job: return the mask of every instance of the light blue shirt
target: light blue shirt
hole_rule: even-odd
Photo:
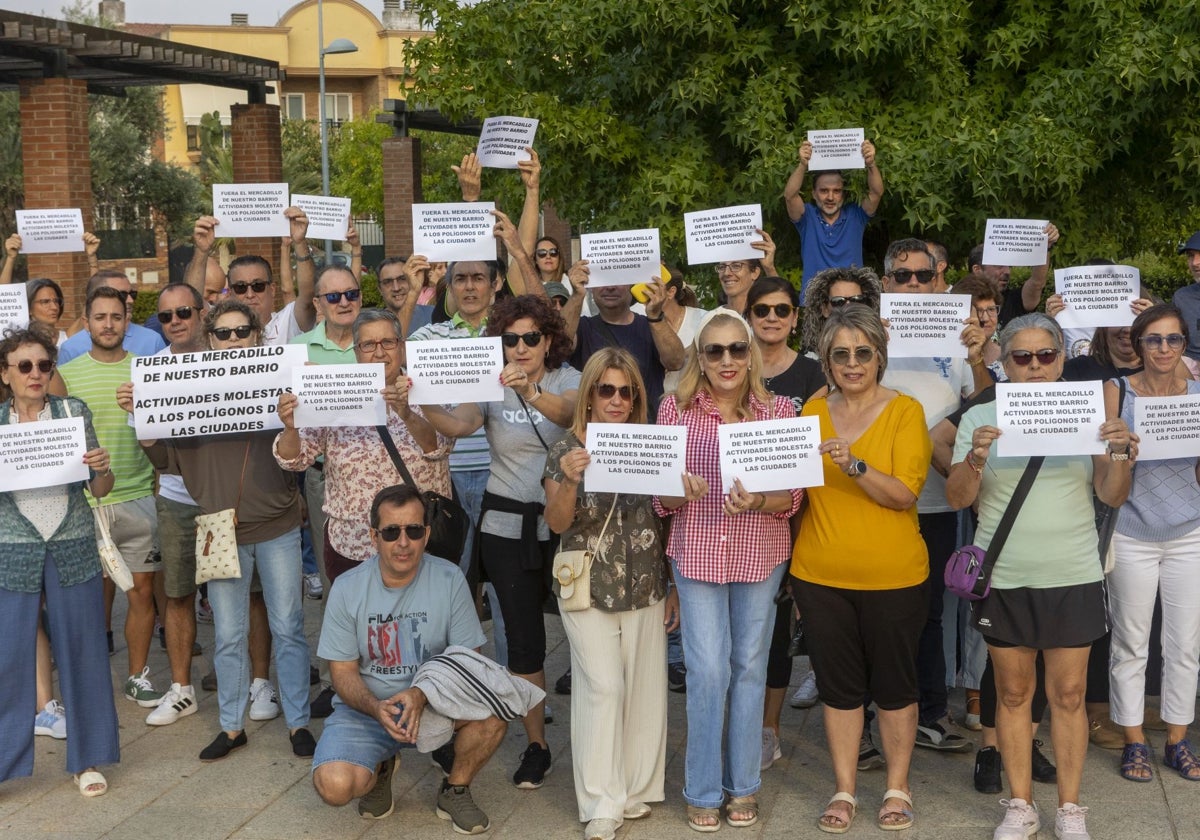
[[[157,354],[166,347],[163,337],[154,331],[133,323],[128,323],[122,347],[135,355],[144,356]],[[91,336],[85,329],[70,338],[59,347],[57,365],[60,367],[73,359],[86,354],[92,349]]]

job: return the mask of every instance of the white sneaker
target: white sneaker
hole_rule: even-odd
[[[1085,816],[1088,809],[1073,803],[1067,803],[1057,810],[1055,822],[1055,834],[1058,840],[1091,840],[1086,827]]]
[[[65,715],[65,709],[56,700],[51,699],[35,717],[34,736],[47,736],[61,740],[67,738]]]
[[[193,714],[197,711],[198,707],[193,686],[182,686],[177,683],[172,683],[156,708],[147,716],[146,721],[147,725],[158,726],[168,725],[175,722],[181,717]]]
[[[815,672],[810,670],[804,677],[800,685],[791,698],[790,705],[795,708],[810,708],[820,700],[816,683]]]
[[[1015,798],[1010,800],[1000,800],[1001,804],[1005,805],[1007,809],[1003,821],[994,831],[993,840],[1026,840],[1036,834],[1040,828],[1040,817],[1036,804],[1027,802],[1023,799]]]
[[[782,755],[779,738],[775,731],[769,727],[763,727],[762,734],[761,770],[766,770],[770,768],[776,760],[781,759]]]
[[[250,690],[250,703],[249,716],[251,720],[258,721],[272,720],[280,714],[280,708],[275,690],[269,681],[259,678],[253,681]]]

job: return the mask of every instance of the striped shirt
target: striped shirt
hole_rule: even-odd
[[[469,436],[458,438],[449,456],[450,473],[489,470],[491,465],[490,450],[485,431],[482,427]],[[487,318],[483,319],[478,328],[473,328],[456,313],[450,321],[429,324],[415,331],[407,340],[412,341],[476,338],[483,334],[487,324]]]

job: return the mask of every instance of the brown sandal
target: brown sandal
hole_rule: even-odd
[[[733,827],[748,827],[754,825],[759,819],[759,810],[756,796],[752,794],[747,796],[737,797],[731,797],[726,806],[726,822]],[[734,812],[746,815],[739,819],[733,817]]]
[[[718,808],[709,808],[691,805],[687,805],[687,817],[689,827],[697,832],[710,833],[718,831],[720,827],[720,814]]]

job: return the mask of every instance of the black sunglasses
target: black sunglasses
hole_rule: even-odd
[[[415,542],[423,538],[426,533],[427,526],[420,524],[409,524],[404,526],[396,525],[390,525],[380,529],[375,530],[385,542],[394,542],[398,540],[403,530],[409,541]]]
[[[892,277],[895,282],[902,285],[909,283],[914,276],[921,285],[932,283],[935,275],[935,271],[931,269],[916,270],[902,269],[895,269],[892,273]]]
[[[552,248],[548,249],[538,249],[534,252],[537,258],[544,258],[548,256],[553,257],[557,257],[559,253],[558,248]]]
[[[223,341],[229,340],[232,335],[236,334],[237,338],[241,339],[245,339],[252,333],[253,329],[250,325],[242,325],[235,327],[220,327],[214,328],[210,331],[218,340]]]
[[[28,375],[33,371],[35,364],[32,360],[22,360],[15,364],[6,364],[5,367],[15,367],[21,374]],[[36,361],[36,366],[39,372],[46,374],[50,373],[54,367],[54,362],[47,359]]]
[[[343,296],[349,302],[358,301],[361,295],[361,290],[357,289],[345,290],[347,291],[325,293],[321,295],[329,304],[336,304],[340,302]]]
[[[790,316],[795,309],[792,305],[785,303],[780,303],[775,305],[761,304],[755,304],[750,310],[754,316],[760,319],[764,319],[768,317],[772,310],[779,319],[784,319]]]
[[[618,386],[608,383],[596,383],[594,387],[596,394],[602,399],[609,400],[618,394],[623,401],[631,401],[635,392],[632,387],[628,385]]]
[[[741,361],[748,358],[750,347],[749,342],[743,341],[739,341],[726,345],[712,343],[703,345],[702,351],[710,362],[715,363],[722,361],[727,351],[732,361]]]
[[[515,348],[519,341],[523,341],[527,347],[533,348],[538,346],[541,342],[543,335],[540,331],[531,331],[523,334],[519,334],[512,332],[506,332],[501,334],[502,344],[506,347],[511,348]]]
[[[229,283],[229,289],[236,295],[241,296],[246,294],[248,290],[252,290],[256,293],[262,294],[271,284],[271,280],[256,280],[248,283],[244,282]]]
[[[844,366],[849,364],[851,357],[851,349],[843,347],[833,348],[830,354],[830,359],[833,364],[840,366]],[[863,365],[867,364],[875,357],[875,352],[873,348],[866,346],[859,346],[854,349],[853,354],[854,359],[858,364]]]
[[[1056,360],[1060,352],[1056,349],[1045,349],[1037,351],[1017,350],[1010,351],[1009,357],[1017,366],[1028,366],[1035,357],[1040,365],[1050,365]]]
[[[115,290],[120,300],[124,303],[128,302],[130,299],[136,301],[138,295],[138,291],[134,290],[127,291]]]
[[[829,299],[830,306],[834,308],[839,308],[851,303],[862,304],[866,302],[866,296],[862,293],[850,296],[834,296]]]
[[[159,311],[157,314],[157,318],[160,323],[165,325],[171,323],[173,315],[183,321],[190,320],[195,310],[190,306],[176,307],[178,308]]]

